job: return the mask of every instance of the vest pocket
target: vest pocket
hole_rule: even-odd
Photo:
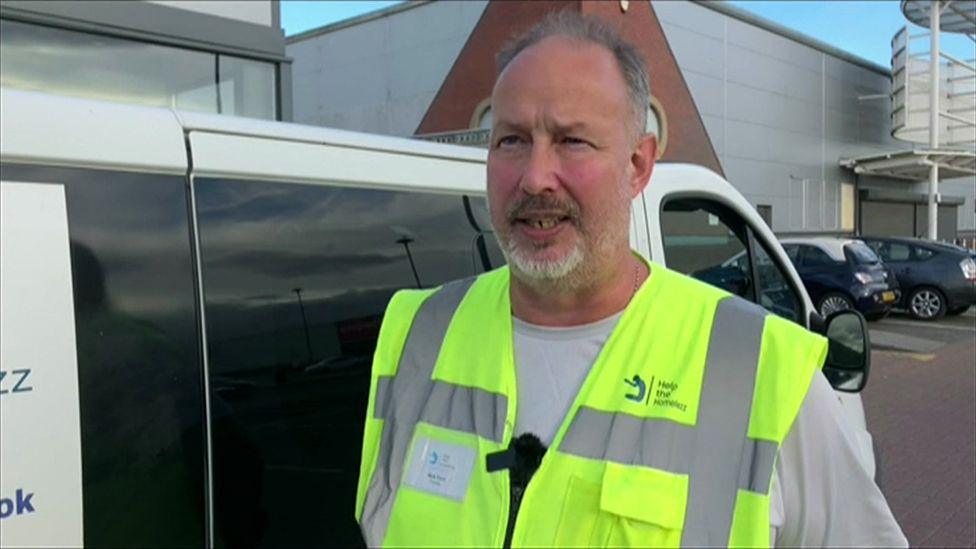
[[[687,502],[688,476],[645,467],[630,466],[607,462],[600,493],[599,505],[601,513],[613,517],[605,543],[600,545],[607,547],[635,546],[678,547],[680,543]]]
[[[600,511],[600,501],[601,485],[576,476],[570,476],[553,545],[560,547],[602,547],[608,536],[612,524],[611,517]]]
[[[601,483],[592,482],[576,476],[570,477],[554,541],[555,546],[623,547],[678,547],[680,543],[687,500],[688,477],[645,467],[631,466],[607,462]]]

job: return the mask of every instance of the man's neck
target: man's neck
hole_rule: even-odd
[[[583,288],[568,289],[553,285],[528,284],[522,281],[513,273],[510,286],[512,311],[515,317],[532,324],[557,327],[573,326],[591,323],[616,314],[626,307],[642,282],[649,274],[647,266],[628,251],[623,260],[615,262],[616,267],[606,272],[593,283]]]

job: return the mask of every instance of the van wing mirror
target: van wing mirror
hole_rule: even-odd
[[[824,374],[835,390],[853,393],[860,392],[865,387],[870,367],[870,339],[865,319],[858,311],[846,310],[834,313],[827,317],[823,332],[828,340],[828,353],[823,369]]]

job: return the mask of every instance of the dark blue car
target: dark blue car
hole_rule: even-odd
[[[819,238],[785,239],[781,241],[811,298],[821,315],[825,317],[838,310],[856,309],[869,319],[877,319],[886,315],[902,296],[894,275],[871,249],[858,239]]]
[[[904,309],[916,319],[927,320],[938,318],[945,314],[956,315],[963,313],[976,302],[976,264],[969,250],[957,246],[918,239],[890,237],[861,237],[863,241],[879,255],[894,273],[904,294],[895,307]]]

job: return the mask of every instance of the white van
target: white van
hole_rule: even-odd
[[[353,508],[371,358],[385,304],[398,288],[431,286],[498,267],[504,261],[491,234],[485,199],[485,150],[296,125],[138,107],[0,89],[0,160],[2,184],[2,365],[0,383],[0,535],[3,545],[218,546],[360,544]],[[780,245],[752,207],[723,178],[699,166],[662,164],[656,168],[649,187],[633,204],[632,245],[646,257],[730,290],[800,324],[823,331],[823,324]],[[857,392],[866,380],[866,339],[862,320],[851,362],[825,370],[836,388]],[[865,462],[875,466],[859,397],[852,393],[843,400],[863,438]],[[723,268],[723,261],[744,251],[745,260]]]

